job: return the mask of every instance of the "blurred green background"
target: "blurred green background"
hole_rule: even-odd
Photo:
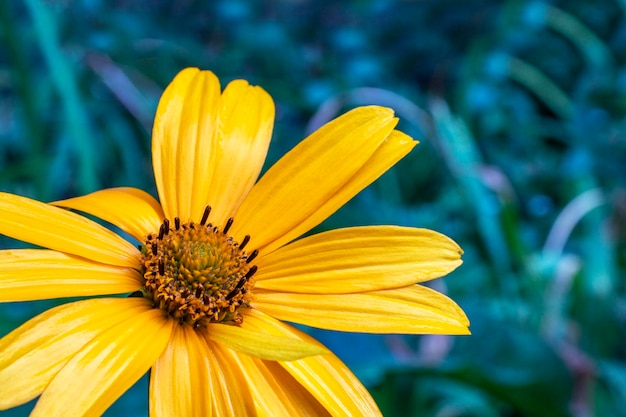
[[[625,271],[626,203],[626,0],[519,1],[515,0],[320,1],[304,0],[261,1],[55,0],[0,1],[0,190],[50,201],[113,186],[134,186],[155,192],[150,156],[150,131],[158,98],[169,81],[182,67],[197,66],[215,71],[224,83],[242,77],[267,89],[277,104],[276,124],[268,166],[317,127],[349,108],[370,103],[393,107],[401,118],[400,127],[422,143],[404,160],[317,229],[366,224],[399,224],[436,229],[454,238],[465,250],[463,267],[432,286],[451,295],[466,310],[472,322],[472,337],[353,335],[312,330],[313,334],[334,350],[369,387],[386,416],[543,416],[555,417],[626,416]],[[147,383],[145,377],[107,412],[108,416],[147,416]],[[0,334],[6,333],[56,301],[0,305]],[[27,415],[33,404],[0,413],[1,417]],[[20,245],[1,236],[0,248]]]

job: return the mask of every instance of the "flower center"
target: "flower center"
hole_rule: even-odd
[[[142,249],[142,272],[146,281],[142,291],[146,298],[153,300],[155,306],[165,311],[174,318],[196,326],[205,325],[212,322],[241,321],[241,317],[236,313],[239,307],[248,306],[251,298],[250,291],[254,284],[253,275],[258,267],[249,264],[257,255],[257,250],[247,253],[243,250],[251,237],[247,236],[239,243],[227,234],[234,220],[230,218],[222,230],[210,223],[206,224],[211,208],[207,207],[200,223],[191,222],[182,224],[177,217],[172,228],[168,219],[164,220],[157,235],[149,234]]]

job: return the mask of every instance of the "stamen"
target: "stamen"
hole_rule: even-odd
[[[255,274],[257,270],[258,269],[256,265],[253,265],[244,276],[243,279],[247,280]]]
[[[258,250],[256,249],[255,249],[247,256],[246,263],[250,263],[251,261],[255,259],[258,254]]]
[[[232,290],[226,295],[225,300],[227,300],[227,301],[233,298],[236,294],[240,292],[240,289],[243,284],[239,285],[241,282],[245,283],[245,280],[242,278],[237,284],[233,290]]]
[[[161,258],[158,263],[159,274],[162,276],[166,275],[165,274],[165,265],[163,260]]]
[[[208,219],[209,215],[211,211],[211,206],[209,206],[207,205],[204,210],[200,223],[201,225],[205,225],[205,224]]]
[[[245,235],[242,241],[239,246],[239,249],[243,250],[244,248],[250,240],[250,235]]]
[[[241,279],[240,279],[234,288],[234,290],[240,290],[244,285],[247,279],[243,278]]]
[[[151,244],[151,250],[153,255],[156,256],[158,252],[158,248],[156,242],[155,242]]]
[[[165,234],[165,224],[161,224],[160,228],[159,229],[159,234],[157,239],[160,240],[162,240],[164,238]]]
[[[179,217],[175,217],[174,220],[175,224],[175,228],[176,230],[180,230],[180,219]]]
[[[242,292],[240,293],[245,294],[245,291],[241,289],[249,279],[257,270],[257,266],[253,265],[248,271],[245,275],[245,276],[241,278],[233,289],[229,293],[224,299],[229,300],[236,295],[237,292]]]
[[[225,226],[222,233],[227,234],[233,223],[234,220],[231,216],[227,221]]]

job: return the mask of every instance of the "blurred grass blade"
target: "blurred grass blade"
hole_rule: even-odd
[[[43,154],[44,135],[42,126],[38,121],[35,86],[32,80],[33,74],[28,61],[27,50],[23,41],[23,36],[19,28],[19,23],[15,17],[15,12],[7,2],[0,1],[0,38],[6,49],[9,66],[8,65],[11,83],[15,88],[15,97],[21,102],[22,106],[13,106],[17,109],[21,109],[21,114],[24,119],[24,123],[26,134],[22,139],[30,144],[35,154]]]
[[[431,108],[436,130],[440,138],[445,157],[452,172],[461,187],[465,191],[468,202],[474,213],[482,240],[487,250],[499,281],[498,285],[503,294],[510,296],[516,295],[517,291],[511,271],[511,262],[505,237],[498,219],[499,206],[495,196],[487,188],[480,179],[478,170],[482,163],[480,155],[472,136],[464,122],[450,114],[446,104],[440,99],[432,102]]]
[[[595,188],[587,191],[579,195],[569,202],[556,219],[546,239],[543,250],[545,256],[560,256],[564,249],[566,243],[574,228],[587,213],[605,203],[605,200],[600,189]]]
[[[37,0],[25,0],[33,22],[36,38],[47,63],[54,84],[60,96],[63,110],[74,146],[79,163],[79,172],[77,176],[77,185],[80,193],[87,193],[97,188],[95,151],[93,147],[94,142],[88,132],[88,120],[81,105],[74,71],[65,59],[58,43],[56,23],[53,16],[44,3]]]
[[[548,107],[557,115],[563,119],[570,119],[574,112],[573,104],[566,94],[549,78],[538,69],[530,64],[520,59],[501,53],[495,53],[490,58],[487,64],[487,71],[498,76],[506,75],[526,88],[535,95]]]
[[[582,257],[585,261],[582,271],[583,288],[586,293],[592,297],[596,297],[601,302],[607,302],[614,301],[616,296],[615,290],[618,285],[617,271],[616,267],[617,263],[616,244],[611,240],[608,222],[608,216],[605,210],[606,199],[602,198],[601,203],[587,214],[581,221],[583,233],[581,244]],[[597,187],[593,173],[589,172],[579,180],[577,186],[582,189],[591,186]]]
[[[105,54],[91,53],[86,58],[86,62],[115,96],[124,107],[139,121],[147,133],[151,133],[153,118],[153,110],[147,99],[123,70]]]
[[[578,19],[570,14],[552,5],[542,2],[531,2],[526,10],[526,18],[533,21],[542,20],[546,26],[559,33],[575,45],[581,52],[589,64],[596,68],[604,68],[612,65],[613,59],[610,51],[606,44]]]

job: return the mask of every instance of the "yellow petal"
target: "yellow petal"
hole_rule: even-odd
[[[87,258],[99,262],[112,265],[134,268],[138,267],[138,260],[139,252],[134,246],[111,231],[84,217],[72,212],[27,198],[7,193],[0,193],[0,233],[13,238],[44,247]]]
[[[88,213],[115,225],[141,242],[145,240],[147,234],[157,232],[165,216],[158,202],[146,192],[135,188],[125,187],[101,190],[87,195],[50,203],[57,206],[78,210]]]
[[[259,415],[268,416],[288,416],[292,417],[305,416],[312,416],[321,417],[330,415],[326,409],[283,368],[277,362],[266,361],[236,352],[227,350],[233,360],[246,376]]]
[[[144,374],[163,352],[170,337],[174,321],[164,317],[163,312],[157,309],[150,309],[112,326],[102,332],[73,356],[54,377],[41,396],[30,417],[90,416],[100,415]]]
[[[213,412],[213,416],[255,416],[254,401],[249,389],[248,384],[241,370],[232,359],[225,349],[218,344],[207,338],[208,350],[207,358],[209,362],[209,369],[210,369],[208,390],[210,390],[205,399],[212,402]],[[206,337],[206,331],[201,333]]]
[[[310,216],[286,235],[264,248],[266,254],[288,242],[300,236],[319,224],[341,207],[362,190],[373,182],[410,152],[418,142],[400,131],[394,129],[373,155],[357,173],[349,179],[337,193],[329,197],[327,201]]]
[[[0,251],[0,302],[9,302],[96,295],[127,293],[137,291],[142,284],[142,278],[136,270],[132,269],[96,263],[88,260],[54,251],[35,249],[25,249],[21,250],[6,250]]]
[[[279,362],[281,366],[289,372],[303,387],[309,391],[332,416],[381,416],[380,411],[372,398],[365,388],[346,366],[331,352],[294,361]],[[255,309],[247,309],[242,312],[244,318],[243,325],[253,329],[271,329],[272,334],[285,337],[296,337],[304,341],[324,347],[323,345],[304,333],[269,316]]]
[[[264,359],[271,360],[294,360],[309,356],[326,353],[326,351],[314,345],[307,344],[296,338],[289,338],[274,336],[263,331],[259,332],[236,326],[217,324],[208,324],[206,331],[208,338],[233,350]]]
[[[215,224],[223,224],[236,208],[255,182],[263,165],[271,137],[274,115],[274,106],[271,97],[259,87],[253,87],[243,80],[238,80],[229,84],[221,97],[219,81],[212,72],[189,68],[180,72],[165,91],[158,106],[153,133],[153,163],[159,195],[166,215],[170,220],[177,215],[183,222],[200,220],[207,204],[213,206],[211,221]]]
[[[461,249],[448,237],[430,230],[404,227],[386,226],[369,226],[334,230],[301,239],[260,258],[257,262],[258,271],[255,275],[255,288],[274,290],[284,292],[320,294],[332,294],[360,292],[401,287],[443,276],[452,271],[462,263],[460,259]]]
[[[187,325],[175,325],[168,346],[153,366],[150,378],[150,416],[155,417],[185,416],[192,417],[210,417],[212,412],[211,401],[209,397],[213,395],[208,389],[210,368],[207,357],[209,353],[206,341],[198,335],[194,329]]]
[[[215,145],[215,139],[217,135],[220,105],[220,88],[219,81],[213,73],[192,68],[187,68],[179,73],[165,90],[160,100],[154,122],[152,149],[154,173],[159,196],[166,217],[173,219],[176,215],[184,222],[198,218],[203,212],[192,213],[192,199],[201,199],[207,195],[209,183],[208,179],[212,172],[212,149]]]
[[[194,196],[194,213],[202,213],[206,204],[213,206],[210,218],[213,224],[222,225],[231,216],[255,183],[263,166],[270,142],[274,120],[274,104],[271,98],[262,88],[249,85],[246,81],[237,80],[230,83],[225,89],[222,96],[218,142],[214,148],[215,153],[211,162],[213,169],[207,197]]]
[[[100,298],[80,301],[63,305],[49,310],[30,320],[0,340],[0,405],[0,410],[10,408],[27,402],[41,394],[44,389],[59,370],[75,353],[102,331],[112,326],[149,309],[151,304],[143,298]]]
[[[256,291],[253,307],[282,320],[330,330],[370,333],[429,334],[468,334],[468,321],[466,316],[454,301],[442,294],[421,285],[412,285],[403,288],[352,294],[313,295]]]
[[[277,247],[296,237],[308,228],[316,226],[306,219],[316,215],[317,210],[342,189],[372,156],[390,134],[397,121],[390,109],[372,106],[355,109],[327,124],[304,140],[279,160],[259,181],[244,200],[236,214],[232,234],[240,240],[246,233],[252,236],[251,244],[256,248]],[[265,249],[266,254],[272,250]],[[326,217],[332,213],[325,213]]]

